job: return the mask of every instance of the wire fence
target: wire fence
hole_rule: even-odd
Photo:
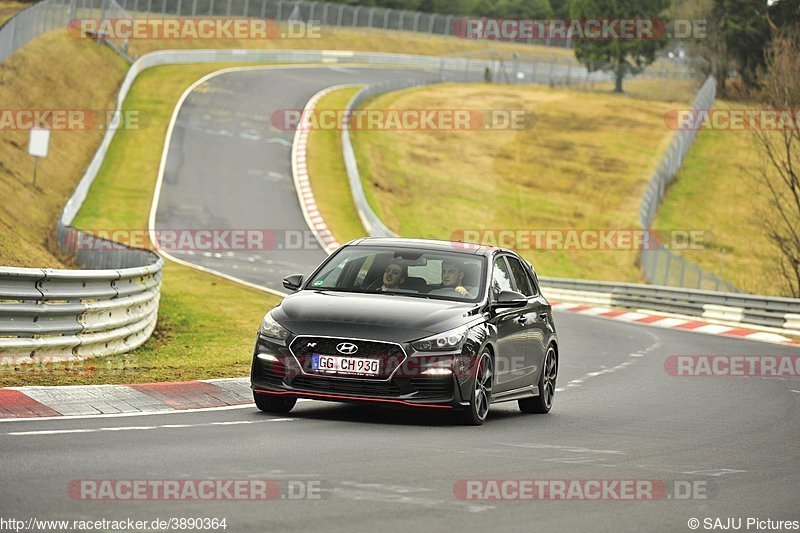
[[[290,0],[119,0],[44,0],[20,12],[0,28],[0,63],[39,34],[65,26],[72,20],[79,18],[106,19],[119,18],[135,18],[165,15],[180,17],[240,17],[302,22],[342,28],[369,28],[383,30],[405,31],[446,36],[453,35],[453,22],[460,17],[453,15],[417,12],[373,7]],[[569,40],[549,39],[535,43],[548,46],[569,47]],[[126,49],[127,43],[116,43],[121,49]]]
[[[649,283],[669,286],[738,292],[737,288],[727,281],[712,273],[706,271],[697,265],[672,251],[660,242],[655,248],[641,251],[640,261],[644,276]],[[639,218],[642,229],[650,229],[669,185],[674,181],[677,172],[683,163],[697,135],[698,129],[682,129],[675,133],[667,149],[664,153],[648,184],[640,204]],[[715,99],[716,81],[710,75],[702,85],[695,98],[692,108],[696,110],[712,108]]]
[[[67,26],[69,22],[80,18],[99,19],[135,19],[162,16],[185,17],[244,17],[299,22],[337,28],[363,28],[381,30],[414,32],[432,35],[453,36],[454,23],[460,19],[460,15],[417,12],[366,6],[355,6],[315,1],[293,0],[43,0],[19,13],[0,29],[0,63],[36,36],[48,31]],[[550,64],[578,64],[574,57],[564,56],[544,59],[540,57],[529,60],[519,56],[505,59],[510,63],[519,62],[517,82],[523,82],[547,76],[540,71]],[[661,68],[656,66],[646,70],[644,75],[662,79],[688,78],[696,76],[689,69]],[[559,48],[571,48],[571,39],[548,39],[518,41]],[[124,41],[109,41],[114,48],[127,55],[128,43]],[[487,48],[493,42],[487,40]],[[576,83],[568,79],[567,84]]]

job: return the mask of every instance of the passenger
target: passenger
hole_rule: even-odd
[[[451,296],[455,294],[471,298],[475,298],[477,294],[477,287],[465,286],[462,284],[465,271],[463,264],[452,260],[445,260],[442,264],[442,287],[429,292],[429,294],[436,295],[446,295]]]

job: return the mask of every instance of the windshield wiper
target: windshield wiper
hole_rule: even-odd
[[[383,291],[378,294],[395,295],[414,297],[421,298],[430,299],[430,297],[424,294],[420,293],[393,292],[389,291]]]

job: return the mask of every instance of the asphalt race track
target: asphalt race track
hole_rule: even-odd
[[[281,110],[301,110],[314,93],[332,85],[434,77],[431,72],[366,68],[331,67],[327,68],[289,68],[248,71],[223,74],[210,79],[190,94],[179,112],[169,150],[156,220],[157,230],[225,228],[275,232],[275,248],[211,253],[191,250],[176,250],[170,253],[177,258],[283,292],[281,280],[288,274],[307,271],[309,267],[319,264],[326,255],[309,230],[302,215],[291,172],[290,154],[294,131],[282,131],[272,126],[272,113]]]
[[[142,416],[0,422],[4,469],[0,491],[0,515],[60,519],[226,517],[229,531],[323,530],[327,531],[464,530],[536,531],[689,531],[689,518],[798,519],[800,476],[800,381],[791,379],[674,377],[665,372],[664,361],[672,354],[799,354],[796,348],[623,323],[594,317],[560,313],[556,317],[561,343],[561,363],[554,409],[550,415],[523,415],[514,403],[495,405],[485,426],[459,427],[442,413],[301,401],[287,417],[268,416],[252,408]],[[254,71],[216,76],[190,96],[181,110],[171,146],[157,219],[158,228],[264,228],[306,230],[291,177],[289,155],[292,133],[270,130],[269,117],[276,108],[300,109],[317,90],[335,84],[409,76],[405,73],[356,68],[315,68]],[[73,500],[68,492],[69,481],[85,479],[210,479],[269,479],[322,489],[316,499],[277,498],[271,501],[111,501]],[[653,480],[669,492],[656,501],[482,501],[459,499],[459,480]],[[284,274],[308,270],[325,256],[318,248],[307,250],[272,250],[220,256],[180,255],[182,259],[279,290]],[[673,492],[675,484],[698,488],[688,500]]]

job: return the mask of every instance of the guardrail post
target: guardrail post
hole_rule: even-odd
[[[650,283],[655,283],[655,278],[657,270],[657,265],[660,259],[660,249],[652,250],[651,268],[650,275],[648,281]]]

